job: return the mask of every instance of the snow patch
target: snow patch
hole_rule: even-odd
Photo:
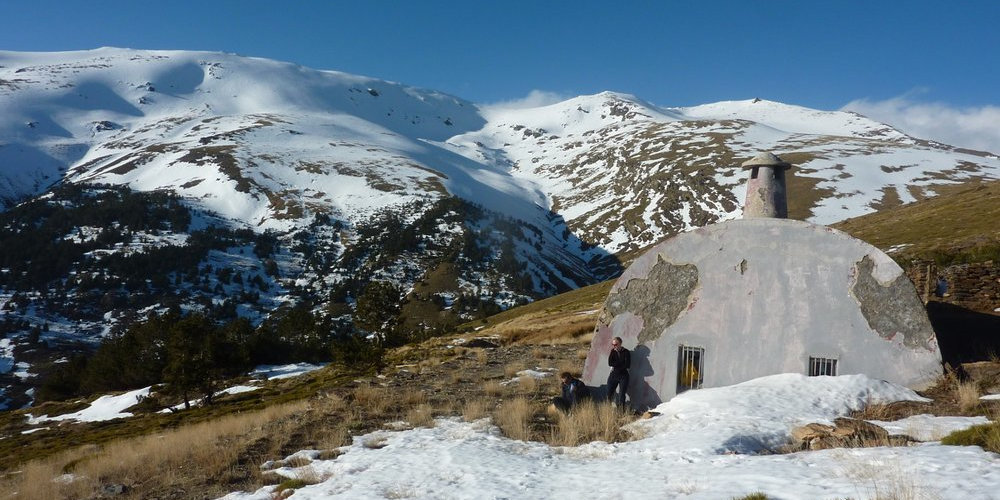
[[[149,395],[151,386],[117,395],[108,395],[99,397],[86,408],[77,412],[51,417],[44,415],[37,417],[27,414],[28,424],[33,425],[50,421],[58,421],[75,420],[81,422],[95,422],[129,417],[133,415],[123,410],[136,405]]]
[[[628,426],[643,436],[634,441],[613,444],[596,442],[574,447],[557,447],[505,438],[487,419],[466,423],[457,418],[437,419],[435,427],[393,432],[384,430],[357,437],[333,460],[318,460],[313,453],[306,454],[312,462],[302,467],[281,467],[273,472],[288,478],[318,478],[320,482],[295,490],[292,499],[405,498],[673,498],[700,499],[739,498],[760,490],[772,498],[873,498],[872,486],[884,488],[900,485],[934,498],[942,498],[995,499],[995,485],[1000,483],[1000,469],[996,455],[974,447],[949,447],[931,443],[917,446],[840,449],[779,455],[755,454],[762,444],[779,444],[798,423],[828,421],[870,401],[919,400],[919,396],[907,389],[860,375],[837,377],[806,377],[795,375],[776,375],[729,387],[690,391],[659,406],[660,416]],[[274,485],[252,492],[235,492],[223,497],[228,500],[265,500],[273,497]],[[912,428],[941,427],[941,421],[913,419],[905,423]],[[608,471],[626,471],[630,481]],[[954,421],[955,428],[972,422]],[[877,464],[877,475],[870,474]]]
[[[327,364],[296,363],[283,365],[260,365],[250,372],[250,376],[262,378],[269,380],[274,380],[294,377],[323,368]]]

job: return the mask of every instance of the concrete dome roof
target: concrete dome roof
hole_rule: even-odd
[[[657,245],[633,262],[613,287],[601,312],[584,371],[583,382],[596,388],[598,395],[608,374],[607,357],[611,337],[622,337],[624,346],[633,351],[629,395],[634,406],[646,409],[674,396],[678,390],[680,349],[699,348],[705,366],[699,368],[705,388],[728,385],[775,373],[808,373],[812,358],[836,363],[836,374],[860,373],[916,388],[928,386],[943,372],[935,334],[912,283],[888,255],[867,243],[830,228],[801,221],[769,218],[755,218],[729,221],[682,233]]]
[[[754,167],[763,166],[782,167],[780,168],[789,169],[792,165],[789,163],[784,161],[779,157],[769,152],[763,152],[756,155],[752,158],[741,164],[744,169],[750,169]]]

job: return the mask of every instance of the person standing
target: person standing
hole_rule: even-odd
[[[626,395],[629,384],[630,351],[622,346],[622,339],[619,337],[615,337],[612,341],[612,348],[608,358],[608,363],[611,368],[607,383],[608,389],[608,398],[612,401],[620,408],[625,408],[625,403]],[[620,387],[620,391],[616,391]]]

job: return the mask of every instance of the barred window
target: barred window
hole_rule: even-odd
[[[809,376],[837,376],[837,359],[833,358],[811,357],[809,359]]]
[[[704,356],[705,352],[704,348],[679,345],[677,387],[676,393],[679,394],[690,389],[698,389],[702,387],[704,375]]]

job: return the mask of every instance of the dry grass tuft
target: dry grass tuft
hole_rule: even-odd
[[[540,360],[547,359],[551,359],[555,356],[550,352],[541,348],[534,348],[531,352],[532,358]]]
[[[586,341],[588,336],[592,334],[600,302],[605,298],[611,282],[607,282],[595,287],[588,287],[592,293],[588,298],[578,297],[582,300],[561,310],[553,310],[551,301],[540,301],[536,304],[496,316],[500,322],[493,324],[489,329],[489,333],[497,335],[504,345],[523,344],[537,345],[542,344],[566,344]]]
[[[474,421],[486,417],[489,413],[490,408],[493,406],[491,400],[484,398],[476,398],[466,402],[461,413],[465,421]]]
[[[973,381],[962,381],[956,383],[955,389],[956,397],[960,409],[964,412],[968,412],[977,407],[980,403],[980,392],[977,383]]]
[[[498,397],[502,395],[505,390],[505,386],[501,385],[500,381],[491,380],[484,383],[483,387],[483,391],[487,396],[494,397]]]
[[[332,460],[338,457],[344,453],[338,449],[326,449],[319,452],[317,456],[317,460]]]
[[[562,360],[557,364],[556,369],[557,374],[564,372],[569,372],[575,377],[579,378],[582,374],[582,368],[583,368],[580,364],[570,360]],[[558,380],[558,377],[555,378]]]
[[[279,462],[281,465],[278,467],[291,467],[293,468],[302,467],[311,463],[312,463],[312,459],[301,455],[297,455],[288,458]]]
[[[356,406],[370,411],[377,414],[381,414],[387,410],[391,404],[392,400],[391,396],[386,388],[370,385],[360,385],[353,392],[353,396]]]
[[[537,378],[530,376],[526,375],[524,376],[520,376],[517,383],[519,391],[520,392],[532,394],[538,392],[539,388],[539,384]]]
[[[564,331],[562,335],[545,341],[545,344],[552,345],[579,344],[590,345],[593,339],[594,331],[593,324],[578,325],[571,329]],[[592,317],[591,323],[596,322],[596,317]]]
[[[457,398],[451,397],[444,400],[438,400],[434,402],[434,414],[440,416],[448,416],[460,414],[464,405],[464,401]]]
[[[552,430],[547,442],[552,445],[563,446],[574,446],[595,441],[618,442],[627,440],[630,436],[621,427],[635,419],[631,415],[618,411],[614,405],[598,403],[591,400],[581,402],[567,414],[559,413],[557,419],[557,424]]]
[[[410,408],[407,412],[405,420],[415,427],[434,427],[434,417],[431,405],[424,403]]]
[[[516,361],[506,365],[504,368],[504,375],[508,378],[512,378],[517,376],[520,371],[527,369],[527,365],[522,361]]]
[[[494,412],[493,420],[504,434],[511,439],[522,440],[529,440],[531,437],[531,422],[533,415],[533,409],[528,399],[521,397],[516,397],[502,403]]]
[[[235,463],[243,449],[238,443],[251,443],[266,436],[269,432],[280,432],[290,419],[308,410],[306,401],[270,407],[255,413],[237,414],[152,435],[120,440],[100,446],[82,446],[25,465],[20,475],[8,477],[1,486],[5,491],[16,492],[19,500],[47,500],[55,498],[98,498],[102,493],[101,488],[108,483],[130,485],[141,482],[146,489],[162,489],[180,482],[185,470],[199,469],[223,482],[228,480],[231,464]],[[67,477],[66,481],[52,481],[60,477]]]
[[[356,421],[351,418],[345,418],[340,420],[339,425],[323,425],[318,427],[311,436],[314,448],[324,450],[332,450],[351,443],[351,434],[348,430],[348,427],[356,425]]]
[[[526,315],[512,321],[507,325],[499,325],[496,330],[505,344],[566,344],[586,341],[584,337],[593,332],[594,316],[589,314],[585,315],[570,315],[546,316]]]
[[[476,360],[480,366],[485,366],[488,362],[488,352],[484,349],[478,349],[476,353]]]
[[[373,449],[379,449],[383,448],[388,445],[388,439],[383,436],[370,436],[362,441],[362,445],[366,448]]]
[[[311,484],[315,484],[319,482],[319,480],[313,480],[298,478],[294,479],[286,479],[280,482],[272,493],[272,497],[279,500],[285,499],[294,494],[294,490]]]
[[[883,403],[873,403],[869,400],[861,410],[852,413],[852,417],[863,420],[871,420],[888,421],[895,420],[895,412],[891,405]]]
[[[742,497],[733,497],[733,500],[768,500],[769,497],[764,493],[759,491],[747,495]]]
[[[416,406],[421,405],[427,402],[427,397],[425,392],[421,390],[415,391],[405,391],[403,396],[402,401],[405,406]]]
[[[312,403],[312,407],[317,411],[324,413],[334,413],[345,410],[349,403],[341,396],[335,393],[324,393],[315,398]]]
[[[426,374],[433,373],[438,366],[440,365],[440,361],[436,359],[425,359],[418,362],[417,367],[418,372],[422,374]]]
[[[862,420],[894,421],[910,416],[929,412],[931,408],[931,403],[915,401],[897,401],[889,403],[875,403],[869,397],[862,409],[851,412],[850,417]]]

